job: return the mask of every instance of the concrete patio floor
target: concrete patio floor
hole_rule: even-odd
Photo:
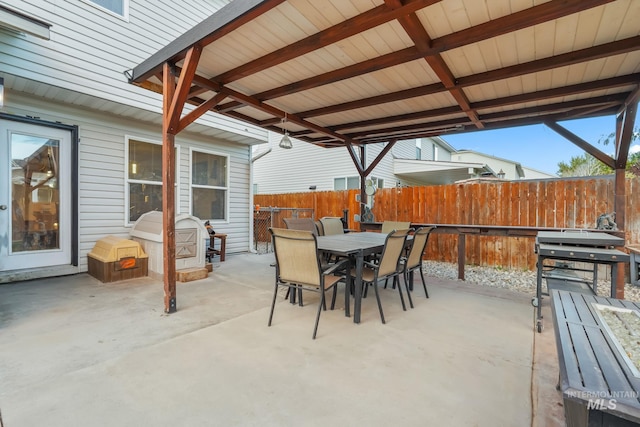
[[[356,325],[344,315],[341,297],[335,310],[323,312],[316,341],[311,338],[318,296],[305,293],[305,307],[294,306],[278,298],[272,327],[266,327],[273,288],[273,254],[229,255],[224,263],[216,263],[208,279],[177,284],[177,312],[170,315],[163,313],[163,283],[147,278],[105,284],[85,274],[0,286],[0,409],[4,427],[47,426],[350,426],[557,426],[564,425],[560,395],[555,389],[558,372],[554,336],[548,311],[544,333],[534,333],[534,314],[529,295],[465,283],[428,278],[431,298],[427,300],[416,282],[415,309],[403,313],[396,290],[380,289],[387,324],[381,324],[373,296],[363,301],[362,324]]]

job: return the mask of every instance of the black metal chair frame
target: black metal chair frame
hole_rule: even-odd
[[[315,292],[319,292],[321,296],[316,317],[312,338],[316,338],[321,310],[326,310],[325,292],[333,287],[331,310],[335,307],[338,283],[346,278],[344,274],[336,275],[349,266],[349,260],[345,259],[337,263],[323,267],[317,247],[317,238],[312,232],[301,230],[278,229],[270,228],[270,232],[273,237],[273,244],[276,261],[276,268],[274,292],[269,318],[268,326],[271,326],[274,312],[278,289],[281,285],[287,287],[289,292],[295,295],[297,290],[299,294],[300,305],[302,305],[301,294],[303,290]],[[278,253],[284,240],[303,242],[308,242],[316,261],[301,273],[299,269],[292,268],[293,263],[303,260],[309,261],[309,253],[302,253],[306,248],[300,245],[300,250],[296,251],[296,256]],[[288,278],[284,278],[281,270],[284,266],[287,270]],[[326,280],[330,280],[327,286]],[[314,278],[317,273],[317,279]]]

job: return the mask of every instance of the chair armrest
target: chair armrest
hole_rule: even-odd
[[[377,269],[379,266],[379,264],[375,262],[376,260],[372,261],[366,261],[363,263],[363,267],[368,267],[373,269]]]
[[[349,262],[349,259],[344,259],[332,265],[327,269],[323,271],[323,275],[332,274],[341,269],[346,267]]]

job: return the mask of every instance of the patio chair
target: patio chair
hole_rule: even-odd
[[[301,230],[310,231],[315,234],[318,235],[317,229],[314,220],[311,218],[282,218],[285,224],[287,229],[297,230]],[[303,301],[302,292],[299,290],[298,297],[299,303],[302,307]],[[290,297],[290,293],[291,289],[288,289],[284,299],[288,299]],[[295,303],[295,293],[290,302]]]
[[[430,234],[434,227],[420,227],[414,232],[410,250],[408,256],[401,261],[403,264],[404,270],[403,274],[407,291],[413,290],[413,274],[416,270],[419,271],[425,293],[426,298],[430,298],[429,297],[424,276],[422,269],[422,257]],[[413,304],[409,293],[409,299],[410,305],[413,309]]]
[[[282,218],[285,224],[287,229],[300,230],[310,231],[317,235],[317,230],[313,218]]]
[[[317,220],[313,222],[315,223],[314,224],[316,229],[316,235],[321,236],[325,235],[324,234],[324,229],[321,221]]]
[[[349,264],[347,259],[323,268],[317,248],[317,241],[315,236],[312,232],[301,230],[294,230],[275,228],[269,228],[273,238],[273,244],[276,261],[276,269],[274,293],[269,317],[268,326],[271,326],[279,286],[285,286],[292,291],[312,291],[321,293],[312,337],[315,340],[321,311],[326,308],[325,292],[333,287],[332,308],[334,308],[337,291],[337,283],[345,278],[344,274],[338,274]]]
[[[395,230],[387,235],[381,257],[378,263],[368,261],[363,265],[362,280],[364,288],[363,297],[368,285],[372,285],[374,289],[379,310],[383,325],[385,321],[377,284],[379,280],[392,278],[395,286],[396,282],[403,308],[406,312],[406,307],[403,296],[401,287],[399,283],[399,276],[403,274],[403,267],[400,261],[403,254],[407,237],[409,230]],[[349,273],[352,278],[356,277],[356,272],[353,267]]]
[[[343,224],[341,218],[335,217],[323,217],[320,221],[323,227],[324,235],[344,234],[344,229]]]
[[[383,221],[381,228],[381,233],[386,234],[387,234],[394,230],[400,230],[409,229],[411,224],[410,222],[390,221]]]

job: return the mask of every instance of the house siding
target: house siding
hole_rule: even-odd
[[[334,178],[358,176],[358,172],[350,156],[345,148],[323,148],[298,140],[293,139],[293,148],[289,150],[281,149],[278,144],[283,135],[276,133],[270,133],[269,143],[254,148],[254,157],[266,152],[264,156],[258,158],[254,163],[254,181],[257,185],[257,194],[273,194],[308,191],[310,186],[315,185],[317,191],[334,190]],[[385,188],[394,187],[399,181],[403,186],[409,183],[395,176],[393,172],[393,158],[415,158],[415,140],[398,141],[392,149],[378,164],[369,176],[383,179]],[[370,144],[365,147],[366,159],[366,166],[370,165],[377,156],[384,148],[385,144]]]
[[[210,15],[227,2],[215,2],[194,0],[173,2],[153,1],[130,1],[129,21],[109,13],[87,1],[60,1],[22,0],[0,2],[51,24],[51,40],[43,40],[33,37],[18,37],[2,29],[2,42],[6,45],[4,54],[12,55],[12,60],[7,62],[5,72],[68,89],[119,102],[145,103],[149,92],[129,85],[123,73],[138,64],[190,28]]]
[[[126,110],[125,106],[161,114],[162,102],[161,95],[129,83],[124,71],[132,69],[176,38],[229,2],[228,0],[180,0],[172,2],[144,0],[130,1],[129,19],[125,20],[96,6],[88,0],[77,1],[65,0],[13,0],[0,3],[51,24],[51,40],[45,40],[19,34],[0,27],[0,56],[1,72],[37,82],[50,85],[46,92],[38,95],[50,98],[61,88],[97,98],[90,108],[104,109],[100,99],[121,104],[122,115],[131,116],[131,110]],[[266,132],[237,120],[213,114],[205,114],[195,122],[203,125],[253,138],[266,140]],[[73,93],[68,100],[71,104],[76,102]],[[185,110],[190,111],[194,106],[186,105]]]
[[[50,41],[0,28],[0,76],[5,77],[5,104],[1,112],[18,117],[31,117],[47,121],[78,126],[79,138],[78,203],[79,267],[65,266],[53,272],[35,271],[22,278],[29,278],[86,271],[88,253],[99,239],[110,234],[127,238],[131,227],[126,221],[128,213],[125,170],[127,138],[158,142],[162,141],[161,129],[162,95],[129,84],[125,71],[133,68],[226,4],[230,0],[130,0],[128,19],[111,14],[87,0],[0,0],[1,4],[51,24]],[[229,171],[228,221],[213,222],[215,231],[228,234],[226,253],[251,251],[252,230],[251,209],[251,144],[267,140],[267,131],[227,117],[208,113],[196,120],[196,124],[176,136],[177,164],[176,214],[190,212],[190,149],[194,148],[227,156]],[[195,108],[187,105],[185,113]]]
[[[160,142],[162,138],[160,131],[156,126],[141,124],[115,116],[78,109],[68,106],[51,103],[45,100],[13,94],[9,113],[18,116],[36,116],[45,121],[77,125],[79,130],[79,199],[78,203],[79,241],[79,261],[78,272],[87,271],[87,255],[93,248],[96,241],[108,235],[114,235],[128,239],[131,226],[126,225],[126,218],[125,139],[128,137]],[[179,149],[179,181],[176,195],[179,201],[176,214],[190,212],[189,149],[192,147],[229,156],[230,175],[229,190],[229,221],[214,223],[216,231],[228,234],[227,253],[244,252],[250,250],[249,189],[249,157],[250,147],[218,140],[213,140],[185,132],[176,137],[176,145]]]

